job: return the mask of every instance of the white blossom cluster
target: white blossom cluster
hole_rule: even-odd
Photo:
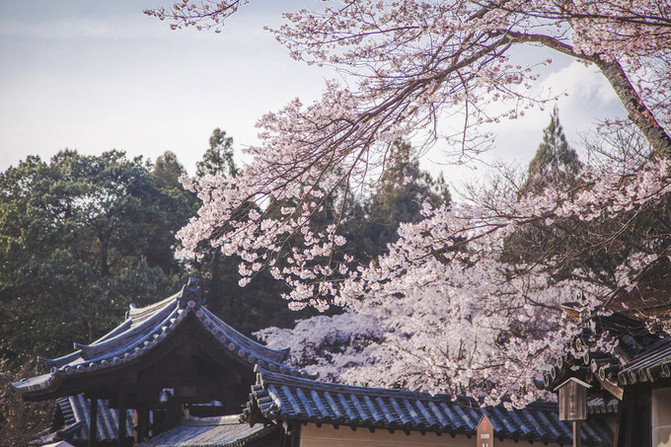
[[[211,176],[182,180],[204,203],[198,214],[179,234],[186,255],[198,254],[204,240],[227,255],[240,256],[241,285],[264,267],[290,287],[289,306],[298,309],[308,305],[323,309],[334,303],[351,310],[346,316],[304,323],[294,331],[303,361],[322,352],[329,361],[316,360],[314,367],[343,380],[453,392],[486,393],[494,400],[507,396],[520,403],[533,394],[529,380],[552,361],[575,331],[574,322],[562,318],[560,304],[580,298],[585,314],[598,312],[600,300],[610,293],[588,280],[589,272],[576,272],[572,279],[554,280],[548,272],[555,260],[545,259],[544,266],[507,264],[499,260],[504,239],[529,223],[550,225],[565,218],[588,222],[611,217],[635,216],[669,195],[669,113],[662,108],[671,77],[671,6],[668,0],[629,0],[553,2],[545,0],[324,1],[321,10],[285,14],[287,24],[272,32],[296,59],[312,64],[330,64],[348,74],[349,84],[328,81],[321,99],[306,106],[297,99],[278,112],[266,114],[258,123],[262,144],[247,150],[253,159],[233,181]],[[612,85],[629,114],[629,118],[650,144],[655,156],[614,166],[588,167],[572,188],[546,188],[541,194],[521,196],[516,191],[491,191],[474,201],[435,209],[426,206],[424,221],[399,227],[400,239],[369,266],[358,266],[339,249],[347,242],[339,232],[345,201],[336,199],[363,188],[372,174],[387,167],[391,145],[400,138],[421,137],[429,144],[439,141],[451,145],[458,156],[477,153],[491,136],[477,133],[482,124],[521,116],[526,108],[543,102],[529,93],[537,77],[534,68],[550,59],[519,66],[508,57],[511,47],[537,44],[596,66]],[[147,13],[172,21],[174,27],[207,25],[220,31],[223,21],[245,1],[181,1],[171,11],[155,10]],[[625,288],[650,253],[635,253],[618,270],[618,284]],[[335,199],[335,218],[321,225],[316,218]],[[659,89],[644,81],[650,67],[657,67]],[[268,342],[289,336],[287,332],[266,331]],[[444,126],[447,117],[464,119],[459,126]],[[346,320],[348,331],[331,332]]]
[[[310,348],[327,342],[335,322],[322,317],[318,324],[300,322],[295,331],[270,329],[263,331],[263,337],[273,346],[289,342],[300,347],[295,362],[329,378],[356,384],[394,386],[454,393],[479,391],[487,394],[490,404],[505,397],[515,404],[522,404],[537,395],[532,383],[564,353],[570,341],[581,329],[580,321],[568,320],[560,305],[578,300],[586,316],[603,312],[600,306],[611,291],[591,281],[572,279],[555,282],[546,271],[532,266],[508,265],[498,260],[502,241],[522,222],[554,220],[570,215],[585,220],[592,220],[596,211],[609,217],[641,208],[669,193],[671,182],[665,162],[637,166],[614,177],[600,172],[587,173],[582,189],[565,194],[555,190],[545,192],[543,196],[518,197],[511,192],[509,197],[500,197],[497,209],[490,209],[473,204],[432,209],[426,204],[424,220],[416,224],[402,224],[399,230],[400,239],[389,247],[391,251],[366,268],[360,268],[341,283],[335,303],[356,312],[347,316],[369,324],[354,327],[354,331],[340,339],[348,348],[327,357]],[[631,284],[634,276],[657,255],[635,252],[619,267],[617,281],[622,285]],[[366,340],[364,344],[347,344],[349,339]],[[313,366],[305,359],[322,359]],[[576,278],[585,278],[587,273],[582,271]]]

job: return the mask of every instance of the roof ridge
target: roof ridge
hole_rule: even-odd
[[[206,307],[203,305],[204,314],[222,329],[225,331],[228,336],[242,345],[250,345],[244,347],[251,347],[269,353],[270,355],[265,357],[278,363],[282,363],[286,358],[289,352],[290,348],[279,349],[274,349],[257,342],[249,337],[246,336],[221,319]]]
[[[152,304],[142,307],[136,307],[132,304],[127,312],[126,317],[128,319],[139,322],[143,321],[147,316],[152,314],[163,307],[165,307],[176,301],[181,295],[181,291],[179,292]]]
[[[331,391],[337,389],[350,390],[349,394],[373,395],[378,396],[378,392],[393,394],[396,396],[403,396],[420,398],[428,400],[433,400],[434,396],[429,393],[416,391],[369,387],[343,384],[337,384],[283,374],[279,372],[273,372],[257,365],[254,370],[261,376],[263,382],[271,382],[275,381],[276,384],[282,384],[291,386],[295,386],[304,384],[311,389],[321,389],[327,391]]]

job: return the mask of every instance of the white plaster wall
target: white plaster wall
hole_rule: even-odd
[[[671,447],[671,388],[653,389],[651,402],[652,408],[652,447]]]
[[[397,430],[391,433],[387,430],[376,430],[372,433],[367,428],[359,428],[355,431],[346,426],[342,426],[337,429],[330,425],[323,425],[319,428],[314,424],[310,424],[301,427],[300,447],[361,447],[365,446],[378,447],[388,446],[399,447],[433,446],[438,447],[475,447],[476,441],[475,436],[469,437],[462,435],[453,436],[444,433],[439,436],[433,432],[429,432],[423,435],[417,431],[406,434],[402,431]],[[496,439],[493,447],[560,447],[559,444],[546,444],[541,442],[531,443],[526,441],[518,442],[511,440],[500,441]]]

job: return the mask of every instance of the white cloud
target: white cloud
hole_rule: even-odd
[[[561,58],[545,70],[545,76],[539,81],[536,92],[545,92],[545,96],[558,96],[559,116],[570,144],[579,151],[583,135],[587,132],[595,130],[598,123],[606,118],[621,118],[624,113],[621,103],[605,77],[594,67],[587,67],[583,64],[565,58]],[[500,161],[519,165],[524,168],[534,156],[541,141],[543,129],[549,124],[551,110],[556,102],[551,102],[543,108],[538,106],[526,111],[523,117],[513,120],[504,121],[494,126],[481,130],[493,131],[495,136],[494,149],[480,158],[490,164]],[[468,166],[440,166],[435,162],[441,160],[441,150],[438,148],[429,154],[424,166],[435,174],[442,169],[447,179],[459,187],[460,183],[470,181],[479,177],[490,168],[482,164],[472,164]],[[503,110],[507,108],[500,104]]]
[[[621,117],[623,108],[614,91],[601,73],[593,67],[586,67],[582,64],[574,61],[570,65],[550,74],[541,81],[540,88],[560,97],[556,103],[559,109],[559,116],[570,143],[578,148],[583,134],[596,128],[597,124],[605,118]],[[550,112],[554,102],[543,110],[536,108],[526,112],[524,118],[504,123],[496,129],[497,137],[497,151],[502,158],[515,159],[522,163],[526,163],[533,157],[542,137],[542,132],[549,122]]]

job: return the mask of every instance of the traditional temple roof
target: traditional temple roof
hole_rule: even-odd
[[[408,391],[338,385],[284,375],[257,368],[257,383],[252,388],[250,399],[242,417],[251,424],[286,421],[294,421],[378,429],[429,432],[474,435],[482,414],[487,415],[495,429],[495,436],[501,439],[540,441],[548,443],[570,444],[572,437],[571,423],[558,420],[557,404],[547,402],[536,402],[521,410],[507,410],[504,406],[482,407],[473,399],[461,396],[437,395]],[[597,417],[583,423],[582,439],[584,445],[603,446],[612,444],[612,431],[604,421]]]
[[[598,383],[605,390],[621,398],[622,387],[642,383],[671,382],[671,337],[651,334],[642,322],[617,314],[594,319],[593,324],[573,341],[579,351],[585,351],[584,355],[577,358],[568,352],[556,360],[556,364],[544,377],[544,388],[553,389],[568,377],[576,377],[590,384]],[[609,353],[597,348],[591,348],[595,339],[605,333],[618,342],[613,352]]]
[[[614,398],[602,397],[598,397],[587,401],[587,413],[590,415],[606,414],[613,415],[617,414],[618,408],[619,407],[618,400]]]
[[[76,351],[56,359],[40,359],[48,373],[16,382],[11,385],[28,398],[57,394],[60,384],[64,381],[71,382],[87,375],[98,374],[103,370],[113,370],[138,361],[159,347],[167,337],[177,330],[189,319],[211,334],[218,344],[229,352],[229,356],[251,370],[257,364],[264,368],[295,376],[308,377],[308,373],[281,364],[289,350],[272,350],[239,333],[203,306],[200,290],[192,281],[178,293],[159,302],[143,308],[135,308],[132,304],[123,323],[91,344],[75,344]],[[74,393],[70,391],[61,395]]]
[[[153,438],[139,444],[138,447],[171,447],[175,446],[184,447],[242,447],[254,444],[257,441],[272,435],[279,430],[279,426],[265,426],[261,425],[251,426],[245,423],[241,423],[238,415],[229,416],[200,418],[192,417],[185,417],[178,426]]]

